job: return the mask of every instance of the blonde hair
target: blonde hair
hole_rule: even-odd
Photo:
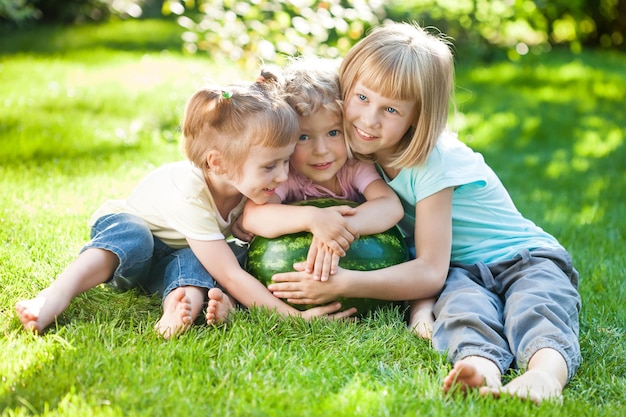
[[[342,114],[341,97],[337,67],[333,62],[326,59],[309,57],[305,58],[294,58],[283,71],[285,86],[285,97],[287,101],[301,117],[305,117],[322,108]]]
[[[391,99],[415,101],[416,115],[411,127],[402,138],[394,154],[384,163],[395,168],[404,168],[422,164],[426,161],[438,138],[445,129],[450,108],[449,107],[453,92],[454,66],[450,44],[444,35],[430,33],[416,24],[402,23],[392,23],[375,29],[351,49],[344,58],[339,71],[341,87],[344,101],[354,88],[356,82],[361,82],[365,87]],[[372,160],[374,155],[358,155],[359,157]]]
[[[228,169],[228,173],[237,178],[241,173],[250,148],[256,145],[273,148],[280,148],[295,143],[298,137],[299,121],[295,112],[282,96],[283,81],[272,75],[268,75],[251,84],[233,84],[225,87],[209,86],[197,90],[187,102],[182,124],[183,148],[186,157],[195,165],[208,170],[207,157],[210,150],[217,150]]]

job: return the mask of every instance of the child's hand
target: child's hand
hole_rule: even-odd
[[[302,317],[305,319],[310,319],[315,317],[319,317],[323,316],[328,318],[337,320],[349,318],[357,312],[357,309],[353,307],[344,311],[338,311],[341,307],[341,303],[337,302],[324,306],[316,307],[311,308],[302,312]]]
[[[334,206],[332,207],[322,208],[318,210],[310,227],[310,231],[316,238],[327,246],[339,256],[345,256],[345,252],[349,249],[351,243],[360,236],[358,231],[351,228],[344,217],[356,214],[356,209],[348,206]]]
[[[305,265],[305,271],[312,274],[315,280],[327,281],[331,274],[335,274],[341,257],[338,253],[334,252],[326,245],[314,236],[313,237],[312,243],[309,249]]]
[[[296,304],[316,304],[314,305],[326,304],[337,299],[341,296],[338,281],[338,276],[343,270],[339,266],[337,273],[330,280],[326,281],[315,280],[311,274],[304,271],[304,263],[294,264],[296,271],[276,274],[272,278],[272,283],[267,286],[268,290],[275,296],[282,299],[286,299],[289,303]]]

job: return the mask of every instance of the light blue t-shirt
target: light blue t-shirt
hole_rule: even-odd
[[[485,162],[481,154],[475,152],[460,141],[454,134],[447,132],[442,135],[425,164],[401,170],[394,180],[385,179],[401,199],[405,214],[399,225],[404,234],[409,237],[413,237],[415,229],[415,205],[421,200],[448,187],[455,187],[452,205],[452,244],[451,261],[468,264],[482,262],[487,263],[511,259],[522,249],[551,248],[561,248],[559,242],[552,236],[521,215],[498,177]]]

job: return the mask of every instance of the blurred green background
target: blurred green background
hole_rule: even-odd
[[[503,54],[513,61],[527,54],[540,54],[563,45],[575,53],[587,48],[626,49],[626,1],[612,0],[327,0],[244,1],[226,0],[0,0],[0,26],[5,31],[51,23],[78,24],[115,18],[130,19],[164,17],[175,19],[184,30],[182,34],[184,51],[191,54],[200,53],[210,54],[213,59],[228,59],[249,67],[258,67],[259,61],[280,63],[285,56],[314,53],[328,57],[339,57],[371,27],[388,19],[396,21],[413,21],[434,26],[453,38],[457,48],[467,54],[487,60],[498,58]]]

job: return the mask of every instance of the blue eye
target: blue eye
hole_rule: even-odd
[[[358,96],[359,100],[363,101],[367,100],[367,97],[366,96],[362,94],[358,94]]]
[[[335,129],[336,130],[332,130],[328,132],[328,135],[332,137],[336,137],[336,136],[340,135],[341,132],[339,130]]]
[[[397,111],[397,110],[391,107],[387,107],[386,110],[388,112],[393,114],[398,112]]]
[[[301,141],[305,141],[309,139],[309,136],[305,134],[302,134],[299,138],[298,140]]]

